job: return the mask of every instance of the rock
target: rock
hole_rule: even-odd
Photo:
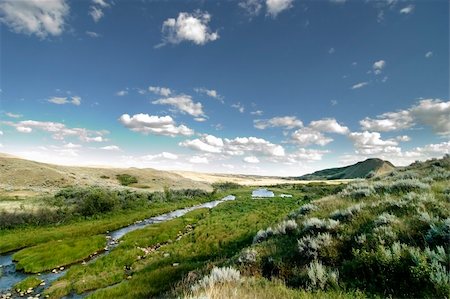
[[[60,271],[63,271],[64,269],[63,265],[62,267],[59,268]]]
[[[45,286],[46,284],[44,281],[40,283],[40,286]]]
[[[53,268],[52,273],[58,273],[58,272],[55,268],[54,270]]]
[[[175,267],[179,266],[179,263],[173,263],[173,267]]]
[[[164,256],[165,257],[169,257],[171,255],[168,253],[164,253],[163,257]]]
[[[132,276],[128,276],[127,278],[128,280],[132,279]]]

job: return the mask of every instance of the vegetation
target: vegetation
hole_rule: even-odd
[[[16,268],[19,270],[24,270],[25,272],[38,273],[44,271],[62,267],[88,258],[92,254],[102,251],[106,244],[105,235],[99,235],[95,236],[73,239],[57,240],[38,245],[21,250],[14,254],[13,259],[17,261]]]
[[[17,291],[18,293],[27,291],[29,289],[33,289],[40,285],[40,284],[44,282],[37,276],[31,276],[26,278],[20,282],[14,285],[13,289]]]
[[[126,186],[128,186],[132,184],[138,183],[138,182],[137,178],[131,175],[127,174],[119,174],[117,175],[116,176],[117,180],[119,181],[121,185]]]
[[[241,277],[251,276],[271,280],[282,281],[290,288],[308,290],[308,295],[324,291],[330,298],[332,293],[360,294],[361,290],[368,297],[433,298],[450,298],[450,202],[447,198],[447,189],[449,184],[450,156],[441,159],[418,163],[406,168],[396,170],[391,173],[365,180],[356,181],[347,186],[339,193],[305,205],[289,213],[288,218],[255,234],[253,245],[242,250],[240,254],[235,256],[231,264],[240,271]],[[248,296],[246,283],[233,283],[225,284],[232,285],[235,292]],[[288,221],[295,221],[288,224],[292,229],[287,233],[275,233],[275,227],[282,226]],[[209,294],[205,287],[203,292],[191,291],[185,296]],[[229,287],[218,286],[221,291],[227,292]]]
[[[301,176],[300,179],[309,180],[327,180],[346,179],[365,178],[369,178],[373,177],[378,174],[384,173],[395,169],[395,166],[390,163],[390,162],[379,159],[369,159],[349,166],[344,167],[327,169],[314,172],[314,173]]]

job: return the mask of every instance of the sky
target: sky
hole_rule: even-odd
[[[449,48],[449,0],[414,1],[396,0],[238,0],[234,1],[92,0],[0,0],[0,152],[42,162],[70,165],[103,165],[119,167],[149,167],[158,169],[288,176],[300,175],[324,168],[342,166],[373,157],[385,159],[399,166],[450,153]]]

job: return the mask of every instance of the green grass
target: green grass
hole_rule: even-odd
[[[117,180],[124,186],[128,186],[132,184],[138,183],[138,182],[137,178],[131,175],[127,174],[119,174],[117,175],[116,176]]]
[[[50,241],[87,236],[97,235],[123,227],[139,220],[158,215],[189,206],[212,200],[211,198],[194,198],[190,199],[183,199],[171,202],[155,202],[138,209],[104,214],[94,217],[79,219],[60,225],[51,225],[0,230],[0,253],[4,253]]]
[[[34,289],[35,288],[40,285],[43,281],[37,276],[31,276],[29,277],[28,277],[18,283],[14,285],[13,289],[19,292],[27,291],[30,288]]]
[[[24,249],[19,251],[13,255],[13,259],[17,262],[16,269],[30,273],[37,273],[72,264],[83,260],[89,257],[89,255],[103,250],[106,244],[106,240],[104,235],[97,235],[88,237],[72,239],[59,240],[47,242],[46,243]]]

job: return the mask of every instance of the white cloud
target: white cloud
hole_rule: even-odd
[[[262,0],[241,0],[238,5],[243,9],[244,9],[249,16],[258,16],[262,8]]]
[[[202,93],[207,95],[208,96],[218,100],[223,103],[224,103],[223,96],[219,95],[217,91],[213,89],[199,88],[195,88],[194,90],[199,93]]]
[[[362,82],[355,84],[350,88],[354,90],[355,89],[359,89],[368,85],[370,83],[366,82]]]
[[[280,13],[285,10],[289,9],[293,7],[293,0],[266,0],[267,12],[267,14],[274,18]]]
[[[171,106],[182,113],[191,115],[195,117],[204,116],[203,108],[201,102],[194,103],[191,96],[182,94],[182,95],[173,96],[173,97],[164,98],[151,102],[154,104],[168,105]]]
[[[159,95],[166,97],[171,96],[169,95],[173,92],[168,88],[164,87],[153,86],[149,86],[148,90],[153,93]]]
[[[162,28],[163,42],[155,47],[159,47],[169,43],[174,44],[178,44],[184,41],[190,41],[197,45],[203,45],[208,42],[217,40],[219,36],[217,32],[212,32],[208,25],[211,19],[211,15],[207,12],[197,11],[193,13],[180,12],[177,18],[170,18],[164,21]]]
[[[25,1],[15,0],[2,0],[0,3],[0,21],[9,27],[13,31],[17,33],[23,33],[29,35],[35,34],[37,37],[44,38],[49,35],[58,36],[64,31],[65,21],[69,14],[70,7],[65,0],[59,0],[33,1],[29,0]]]
[[[177,126],[174,120],[169,116],[165,116],[161,117],[140,113],[141,114],[136,114],[130,117],[130,115],[124,114],[119,118],[119,122],[132,131],[147,134],[161,135],[174,137],[175,136],[188,136],[193,135],[194,131],[184,125]]]
[[[397,136],[395,139],[398,141],[403,142],[407,142],[411,140],[411,138],[410,137],[406,135],[401,135],[403,136]]]
[[[10,112],[6,112],[5,115],[11,118],[20,118],[24,115],[12,113]]]
[[[109,145],[107,146],[102,147],[99,149],[110,151],[121,151],[120,147],[116,145]]]
[[[379,61],[374,62],[373,67],[374,72],[376,75],[381,74],[382,70],[385,68],[386,64],[387,63],[383,60],[379,60]]]
[[[415,6],[411,4],[412,5],[409,5],[401,9],[400,12],[402,14],[409,14],[413,12],[415,8]]]
[[[67,97],[53,97],[47,100],[47,101],[51,103],[60,105],[67,104],[72,104],[78,106],[81,104],[81,97],[77,96],[73,96],[69,98]]]
[[[297,119],[295,116],[285,116],[281,117],[276,117],[269,119],[264,120],[258,119],[259,120],[254,120],[254,127],[258,129],[265,129],[271,127],[284,127],[287,129],[291,129],[299,127],[302,127],[303,125],[302,121]]]
[[[224,145],[224,143],[222,139],[214,136],[212,135],[205,135],[197,139],[189,140],[184,141],[179,144],[181,146],[187,147],[191,149],[205,152],[214,153],[221,153],[223,149]]]
[[[340,124],[333,118],[327,118],[325,119],[318,120],[316,121],[312,121],[309,125],[309,127],[317,131],[330,133],[345,134],[349,133],[349,128]]]
[[[310,128],[305,127],[307,128],[302,128],[295,131],[292,135],[292,141],[302,146],[308,146],[306,145],[316,144],[322,146],[323,146],[333,141],[333,139],[325,136],[322,133]]]
[[[353,132],[348,135],[350,139],[353,143],[356,149],[356,153],[360,154],[369,155],[373,155],[383,153],[398,153],[402,150],[397,146],[398,142],[394,140],[382,140],[380,133],[376,132],[371,132],[366,131],[362,132]]]
[[[336,53],[335,52],[335,47],[334,49],[333,47],[329,49],[328,52],[330,54]]]
[[[245,108],[239,101],[238,103],[232,104],[231,107],[237,109],[240,113],[244,113],[245,112]]]
[[[379,131],[393,131],[405,129],[412,127],[417,123],[428,125],[433,129],[433,131],[440,135],[450,135],[450,102],[443,102],[438,99],[427,99],[419,101],[419,103],[406,110],[401,110],[397,112],[389,112],[379,115],[376,119],[366,118],[359,122],[364,130]]]
[[[272,143],[263,139],[255,137],[239,137],[232,139],[224,139],[210,135],[204,135],[196,139],[183,141],[178,145],[204,152],[228,155],[233,156],[240,156],[247,153],[252,154],[259,154],[269,156],[280,157],[285,155],[285,151],[283,147]]]
[[[103,9],[111,6],[104,0],[92,0],[92,4],[93,3],[90,7],[89,15],[92,17],[95,22],[98,22],[104,15]]]
[[[77,148],[81,148],[82,146],[79,144],[74,144],[70,142],[68,143],[63,145],[64,148],[73,149]]]
[[[101,37],[101,35],[95,32],[91,31],[87,31],[85,32],[86,34],[87,35],[92,38],[96,38]]]
[[[431,58],[433,56],[433,52],[432,51],[428,51],[425,55],[426,58]]]
[[[336,106],[338,103],[338,101],[336,100],[331,100],[330,102],[332,106]]]
[[[191,163],[198,164],[208,164],[209,162],[207,158],[206,157],[194,156],[189,159],[190,164]]]
[[[121,90],[117,92],[116,95],[119,96],[124,96],[128,94],[128,91],[126,90]]]
[[[178,159],[178,155],[168,152],[162,152],[162,153],[154,155],[148,155],[142,156],[142,159],[148,161],[163,159],[170,160],[176,160]]]
[[[342,4],[348,1],[346,0],[329,0],[331,3]]]
[[[261,110],[257,110],[255,111],[251,111],[250,114],[253,115],[260,116],[264,114],[265,113]]]
[[[26,120],[15,123],[13,122],[4,122],[4,124],[9,125],[15,127],[18,132],[25,133],[30,133],[34,130],[40,130],[46,132],[51,133],[53,138],[57,140],[63,140],[67,137],[78,137],[81,141],[88,142],[102,142],[106,140],[102,137],[109,132],[105,131],[94,131],[83,128],[68,128],[65,124],[61,123],[53,122],[46,122],[30,120]]]
[[[253,156],[248,156],[244,158],[243,161],[247,163],[254,164],[260,163],[260,161],[257,157]]]
[[[0,136],[3,136],[4,135],[3,131],[0,130]]]

